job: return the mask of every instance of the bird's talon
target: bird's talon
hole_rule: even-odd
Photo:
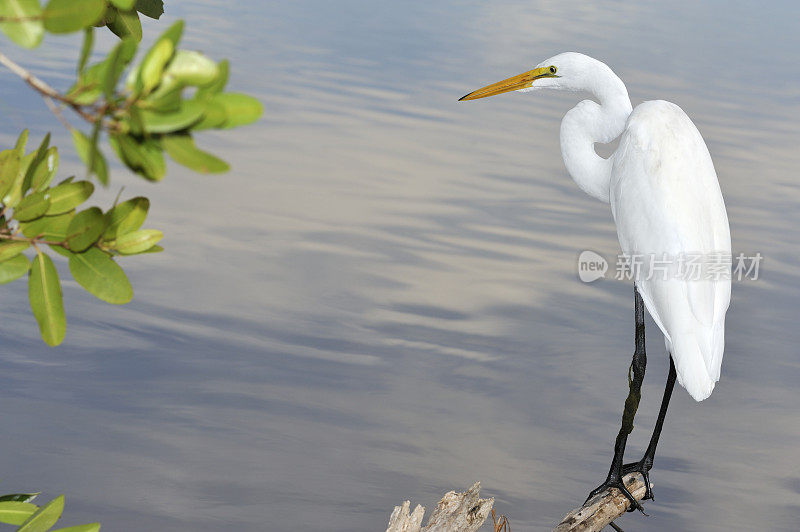
[[[646,492],[642,499],[643,500],[655,500],[654,497],[649,477],[649,471],[652,466],[647,464],[642,461],[640,461],[623,465],[622,472],[623,476],[635,472],[641,475],[646,488]]]
[[[607,480],[602,484],[593,490],[592,490],[584,503],[584,505],[597,495],[611,488],[616,488],[629,500],[630,504],[629,508],[625,511],[631,512],[638,509],[643,515],[648,516],[645,512],[642,505],[633,496],[624,484],[622,480]]]

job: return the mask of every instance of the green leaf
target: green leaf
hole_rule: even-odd
[[[160,230],[144,229],[128,233],[120,236],[114,241],[108,242],[107,246],[125,255],[136,254],[144,252],[151,248],[163,238],[163,234]]]
[[[35,493],[24,493],[8,494],[0,496],[0,502],[10,501],[17,502],[30,502],[34,500],[41,492],[37,492]]]
[[[107,100],[111,100],[115,96],[116,86],[123,71],[135,55],[137,47],[136,40],[129,38],[124,38],[109,54],[106,60],[108,64],[105,75],[103,85],[104,92]],[[141,39],[141,32],[138,38]]]
[[[182,36],[182,33],[185,25],[183,20],[179,20],[174,23],[166,30],[162,33],[159,39],[168,39],[173,45],[176,49]]]
[[[176,109],[180,105],[182,89],[188,86],[204,86],[216,81],[220,70],[216,63],[199,52],[182,50],[177,50],[164,71],[157,89],[147,98],[146,103],[147,108],[163,111]]]
[[[150,138],[146,139],[139,139],[126,135],[118,135],[110,137],[110,142],[120,159],[132,170],[153,181],[160,181],[166,175],[166,164],[160,147],[156,141]]]
[[[126,82],[127,86],[132,89],[136,95],[148,93],[159,84],[164,68],[174,53],[183,31],[183,21],[179,20],[159,36],[138,67],[131,71]]]
[[[65,240],[68,235],[68,227],[71,220],[74,216],[74,212],[71,211],[63,214],[52,216],[45,216],[30,222],[19,223],[24,235],[29,238],[33,238],[40,237],[46,240],[58,241],[59,242]]]
[[[102,94],[102,86],[99,79],[89,79],[96,78],[100,75],[105,76],[105,64],[101,63],[93,65],[84,71],[75,84],[67,92],[66,97],[78,104],[83,105],[90,105],[96,102]]]
[[[46,254],[39,252],[34,260],[29,277],[29,299],[32,311],[38,323],[43,340],[49,345],[54,346],[59,344],[63,341],[66,330],[66,320],[64,312],[61,286],[56,269],[51,259]],[[45,530],[54,524],[63,509],[63,495],[43,507],[35,514],[19,529],[30,532],[36,530]],[[49,522],[49,516],[55,514],[55,518],[43,529],[37,528],[41,523]],[[60,499],[61,510],[57,504],[53,504]]]
[[[103,234],[103,240],[112,240],[120,236],[140,228],[145,220],[149,209],[150,201],[145,197],[136,197],[116,205],[105,214],[107,226]]]
[[[47,215],[54,215],[68,212],[87,200],[92,194],[94,190],[94,186],[90,181],[83,181],[71,182],[58,185],[49,190],[50,207],[48,207]]]
[[[2,199],[2,202],[5,206],[14,208],[22,198],[23,194],[22,186],[23,187],[24,178],[31,163],[36,156],[38,152],[31,152],[20,159],[16,176],[13,180],[10,189]],[[12,169],[13,167],[13,160],[12,162]]]
[[[141,91],[146,94],[156,87],[160,83],[163,72],[166,65],[173,56],[175,48],[170,40],[162,38],[158,40],[148,52],[142,62],[140,70],[139,78],[141,85]]]
[[[136,3],[136,0],[110,0],[110,3],[117,8],[121,10],[129,10],[133,9]]]
[[[194,100],[184,100],[177,110],[169,112],[162,112],[147,110],[142,110],[141,115],[143,124],[146,131],[150,133],[167,133],[180,130],[185,129],[202,118],[204,111],[205,105],[201,102]]]
[[[24,255],[20,254],[13,258],[0,263],[0,285],[11,282],[21,277],[29,271],[31,264],[28,258]]]
[[[142,40],[142,28],[138,13],[134,10],[124,10],[120,9],[113,20],[106,25],[114,33],[121,38],[125,38],[130,37],[134,39],[138,42]]]
[[[113,22],[116,17],[118,10],[114,7],[106,0],[107,5],[103,15],[100,19],[94,26],[99,27],[107,25]]]
[[[89,105],[93,103],[100,97],[108,66],[108,62],[104,60],[91,66],[83,71],[79,77],[77,82],[68,90],[67,97],[79,104],[84,105]]]
[[[5,150],[0,153],[0,202],[5,203],[5,197],[10,191],[14,185],[19,175],[19,171],[21,159],[18,150]]]
[[[144,15],[158,20],[164,11],[164,4],[163,0],[136,0],[135,8]]]
[[[252,123],[259,119],[263,112],[263,107],[260,101],[248,95],[237,93],[223,93],[212,96],[213,101],[223,106],[227,117],[221,128],[228,129]]]
[[[24,194],[30,187],[33,179],[33,175],[38,166],[46,157],[51,135],[48,132],[43,139],[34,156],[30,163],[26,169],[21,191]]]
[[[227,83],[229,75],[229,64],[228,60],[222,60],[217,64],[218,70],[216,78],[210,83],[199,88],[198,89],[195,96],[198,99],[208,99],[216,94],[222,93]]]
[[[78,75],[84,71],[86,63],[92,51],[94,38],[94,28],[90,26],[84,29],[84,38],[83,38],[81,50],[77,67]]]
[[[76,252],[84,251],[99,239],[105,228],[105,220],[102,210],[97,207],[92,207],[76,214],[72,219],[67,229],[67,243],[71,251]]]
[[[89,524],[72,526],[64,528],[54,529],[53,528],[52,532],[98,532],[101,526],[100,523],[91,523]]]
[[[219,74],[219,68],[217,64],[200,52],[185,50],[177,50],[164,73],[165,79],[171,76],[179,85],[197,86],[206,85],[215,81]]]
[[[14,210],[14,218],[22,222],[33,220],[45,215],[50,206],[50,200],[45,191],[41,191],[29,195],[22,199]]]
[[[52,33],[69,33],[83,29],[96,23],[105,12],[106,4],[104,0],[50,0],[43,13],[45,29]]]
[[[149,96],[145,100],[147,108],[153,112],[166,113],[179,111],[181,107],[182,101],[183,88],[173,82],[172,87],[163,83]],[[131,107],[131,111],[138,110],[138,107]],[[139,111],[139,120],[141,123],[141,111]],[[133,121],[133,114],[131,118]]]
[[[88,149],[89,159],[87,163],[86,161],[87,169],[94,169],[96,165],[96,161],[101,160],[105,163],[105,160],[99,152],[98,143],[100,134],[103,124],[101,120],[97,120],[93,125],[92,131],[89,140],[89,151]],[[108,176],[106,175],[105,180],[107,185]]]
[[[39,0],[2,0],[0,4],[0,17],[7,19],[28,19],[18,21],[8,20],[0,23],[0,29],[16,44],[25,48],[34,48],[41,43],[44,33],[44,25],[42,20],[35,17],[41,17],[42,11]]]
[[[30,243],[23,241],[0,241],[0,262],[3,262],[17,256],[30,247]]]
[[[141,113],[138,108],[135,104],[128,109],[129,115],[129,119],[124,123],[129,127],[124,133],[130,133],[137,136],[141,136],[145,133],[141,121]]]
[[[140,144],[143,165],[140,172],[146,178],[153,181],[161,181],[166,174],[166,164],[162,149],[156,140],[149,138]]]
[[[133,290],[129,281],[122,268],[106,253],[95,247],[92,247],[84,252],[72,254],[69,259],[70,271],[77,282],[90,293],[103,301],[113,304],[126,304],[133,298]]]
[[[27,502],[5,501],[7,502],[0,502],[0,522],[18,526],[25,522],[26,520],[38,510],[38,506]]]
[[[212,99],[208,99],[206,102],[204,114],[201,120],[191,126],[191,131],[197,131],[209,129],[217,129],[223,127],[223,126],[227,120],[227,116],[225,108],[222,104],[216,102]]]
[[[196,147],[191,136],[187,134],[177,134],[162,137],[161,144],[172,159],[178,163],[201,173],[217,173],[229,171],[229,165],[224,161],[207,152],[201,150]]]
[[[90,172],[97,176],[98,180],[104,185],[108,183],[108,170],[106,161],[104,157],[97,147],[92,145],[91,141],[79,130],[73,128],[72,133],[74,146],[79,156],[86,165],[92,164]]]
[[[54,252],[58,254],[67,258],[71,257],[74,254],[60,245],[58,245],[52,244],[47,246]]]
[[[29,135],[29,129],[24,129],[19,136],[16,142],[14,150],[17,150],[20,156],[24,155],[24,151],[26,146]]]
[[[44,158],[39,163],[34,171],[30,186],[36,191],[40,191],[46,189],[52,181],[58,168],[59,158],[57,147],[53,146],[46,151]]]

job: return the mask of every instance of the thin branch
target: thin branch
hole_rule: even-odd
[[[22,79],[44,97],[61,102],[67,105],[88,122],[95,123],[99,118],[88,112],[79,104],[67,97],[62,95],[48,84],[34,75],[23,67],[12,60],[0,51],[0,63]]]
[[[47,96],[43,96],[45,103],[56,117],[61,124],[68,130],[74,129],[70,123],[67,120],[62,111],[61,107],[59,107],[51,97]]]
[[[13,234],[0,233],[0,242],[7,240],[10,241],[17,241],[28,242],[35,246],[38,244],[53,245],[63,247],[66,249],[69,249],[64,241],[51,241],[38,238],[39,237],[30,238]]]

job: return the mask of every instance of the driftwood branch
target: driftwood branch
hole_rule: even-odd
[[[623,515],[630,506],[630,501],[618,490],[613,488],[594,497],[581,507],[573,510],[566,515],[561,522],[554,528],[552,532],[598,532],[608,525],[615,519]],[[640,500],[646,493],[645,485],[640,473],[628,473],[623,480],[626,486],[635,499]]]
[[[429,518],[427,525],[422,526],[425,508],[419,504],[410,512],[410,501],[406,501],[400,506],[396,506],[392,512],[386,532],[476,532],[483,524],[491,513],[495,498],[480,499],[480,483],[476,482],[470,489],[462,493],[451,491],[445,494]],[[615,488],[599,494],[580,507],[569,512],[553,530],[553,532],[598,532],[626,513],[631,502]],[[624,477],[624,483],[635,499],[641,500],[647,491],[640,473],[630,473]]]
[[[422,522],[425,510],[421,505],[417,505],[413,512],[410,512],[410,501],[405,501],[402,506],[396,506],[391,515],[388,527],[386,532],[474,532],[479,529],[490,514],[495,498],[480,499],[480,483],[476,482],[470,489],[462,493],[451,491],[444,495],[431,515],[426,526],[422,527]]]

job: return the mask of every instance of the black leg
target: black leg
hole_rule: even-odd
[[[620,490],[631,502],[631,510],[636,509],[644,512],[641,506],[625,486],[622,480],[623,476],[623,458],[628,435],[632,432],[634,419],[641,397],[641,388],[645,373],[646,362],[644,313],[644,303],[637,289],[634,285],[635,311],[635,348],[631,365],[628,372],[629,393],[626,399],[623,413],[621,426],[615,442],[614,453],[611,466],[606,481],[591,492],[586,501],[609,488],[614,487]]]
[[[676,372],[674,362],[670,354],[670,368],[658,417],[647,449],[642,459],[638,462],[623,465],[623,475],[632,472],[638,472],[642,474],[646,487],[647,491],[643,500],[650,499],[654,499],[649,480],[649,471],[653,466],[656,449],[663,426],[676,378]]]

